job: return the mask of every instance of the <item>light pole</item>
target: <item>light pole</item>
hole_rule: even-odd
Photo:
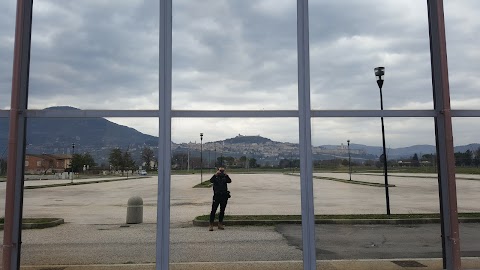
[[[72,155],[71,168],[71,172],[72,174],[71,179],[71,183],[73,183],[74,174],[73,163],[74,153],[75,143],[72,143]]]
[[[203,138],[203,133],[200,133],[201,147],[201,162],[200,166],[201,172],[201,184],[203,181],[203,148],[202,144]]]
[[[390,204],[389,199],[388,180],[387,163],[386,148],[385,139],[384,124],[383,115],[381,118],[382,135],[383,153],[384,176],[385,182],[386,206],[387,210],[387,215],[390,215]],[[382,88],[384,80],[385,71],[385,67],[375,67],[374,70],[377,82],[380,92],[380,101],[381,109],[383,112],[383,103]]]
[[[223,153],[224,149],[224,141],[222,141],[222,145],[221,156],[221,160],[220,167],[223,167],[224,166],[223,162],[224,163]]]
[[[349,178],[350,182],[352,180],[351,177],[351,172],[352,174],[351,167],[351,160],[350,149],[349,144],[350,146],[350,140],[347,140],[348,153],[349,159]]]
[[[216,144],[214,141],[214,170],[216,169],[217,165],[217,161],[216,148]]]

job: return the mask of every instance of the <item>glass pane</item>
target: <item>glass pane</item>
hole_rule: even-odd
[[[478,234],[479,224],[463,222],[467,218],[478,217],[480,210],[480,171],[479,167],[480,163],[480,145],[478,142],[478,132],[476,129],[480,123],[479,118],[454,118],[453,123],[454,149],[455,153],[457,201],[460,224],[460,237],[461,253],[463,258],[475,257],[479,257],[480,253],[480,235]],[[477,265],[473,265],[471,260],[464,259],[461,264],[466,269],[479,267]]]
[[[279,1],[246,1],[240,0],[218,1],[214,0],[204,1],[184,1],[173,1],[173,108],[179,109],[214,110],[230,109],[252,110],[293,109],[297,108],[296,0]]]
[[[310,41],[312,109],[380,109],[379,91],[374,74],[374,68],[380,66],[386,67],[383,88],[384,109],[433,109],[431,84],[429,38],[426,3],[422,1],[410,0],[400,2],[396,1],[331,1],[311,0],[310,5]]]
[[[449,78],[451,97],[451,105],[453,109],[478,109],[478,105],[480,101],[478,94],[478,88],[479,84],[477,79],[480,66],[480,54],[476,45],[479,41],[480,31],[480,23],[476,14],[480,13],[480,2],[473,0],[467,0],[463,1],[445,1],[445,10],[446,32],[448,58]]]
[[[5,213],[5,203],[7,172],[7,164],[8,142],[8,125],[9,121],[8,118],[0,118],[0,222],[2,225],[2,231],[0,236],[0,240],[3,244],[3,228]],[[0,261],[2,261],[3,255],[3,251],[0,257]]]
[[[81,1],[41,0],[34,3],[33,12],[29,108],[34,109],[66,105],[82,109],[158,109],[158,35],[159,1]]]
[[[2,1],[0,4],[0,10],[2,10],[2,15],[0,18],[0,35],[0,56],[0,109],[6,109],[10,108],[10,102],[12,85],[11,84],[13,61],[14,41],[15,19],[15,1]],[[6,129],[2,129],[0,132],[2,132]]]
[[[0,110],[9,110],[11,103],[12,75],[14,47],[15,16],[16,8],[16,1],[2,1],[0,4],[0,10],[2,10],[2,16],[0,16],[0,38]],[[0,223],[4,224],[5,208],[5,198],[7,166],[8,146],[9,118],[5,117],[0,117],[0,219]],[[0,240],[3,244],[3,230],[0,237]],[[3,251],[0,255],[0,261],[2,261]]]
[[[129,127],[116,124],[111,121],[122,122],[122,119],[84,118],[85,119],[32,119],[28,122],[27,145],[25,160],[25,186],[23,215],[26,223],[37,223],[43,219],[47,219],[48,229],[22,229],[22,265],[78,265],[154,263],[155,257],[157,185],[158,181],[156,167],[157,145],[150,142],[157,140],[156,134],[148,135]],[[157,125],[157,119],[135,118],[130,120]],[[54,223],[59,219],[63,219],[62,225]]]
[[[208,262],[225,263],[227,267],[229,262],[245,263],[255,261],[280,261],[280,265],[295,259],[301,268],[302,252],[301,227],[280,221],[290,219],[301,225],[301,213],[300,184],[298,174],[298,127],[296,119],[174,119],[172,138],[173,142],[172,153],[170,262],[174,264],[192,262]],[[214,201],[219,204],[213,222],[213,231],[209,231],[210,215]],[[222,204],[227,200],[224,212],[224,230],[218,227]],[[232,181],[226,185],[227,179],[216,169],[223,168]],[[231,193],[231,199],[226,195],[225,184]],[[287,233],[293,237],[284,237]]]
[[[337,219],[337,223],[316,224],[317,250],[317,260],[363,260],[421,258],[441,258],[442,252],[439,223],[419,224],[415,222],[409,223],[407,219],[412,219],[439,217],[439,206],[437,176],[431,156],[436,152],[433,120],[421,118],[384,118],[387,160],[388,206],[386,193],[383,160],[381,156],[383,151],[380,119],[315,118],[313,122],[314,179],[315,213],[318,219]],[[407,223],[393,222],[385,224],[380,220],[400,218]],[[352,219],[349,223],[338,219]],[[391,264],[391,260],[377,262]],[[391,215],[386,215],[389,208]],[[355,262],[356,266],[363,262]]]

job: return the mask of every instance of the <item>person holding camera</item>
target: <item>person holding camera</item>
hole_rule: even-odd
[[[214,222],[215,214],[219,205],[220,205],[220,209],[218,227],[219,230],[224,230],[223,221],[225,210],[228,200],[231,196],[228,190],[227,184],[232,182],[231,178],[225,173],[225,167],[220,167],[216,173],[211,177],[210,182],[213,183],[213,193],[214,191],[212,207],[210,215],[210,222],[209,231],[213,231],[213,226]]]

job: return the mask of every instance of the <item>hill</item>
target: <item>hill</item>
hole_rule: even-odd
[[[119,147],[125,149],[129,148],[134,155],[138,155],[137,148],[142,148],[143,145],[156,146],[158,142],[157,137],[144,134],[132,128],[117,124],[102,118],[33,118],[28,120],[27,127],[26,149],[27,153],[35,154],[48,153],[70,154],[72,150],[72,143],[76,144],[74,149],[76,153],[90,152],[98,162],[104,161],[111,148]],[[4,118],[0,120],[0,145],[6,148],[8,135],[8,119]],[[76,108],[68,107],[51,107],[44,110],[77,110]]]
[[[228,139],[224,140],[225,143],[234,144],[239,144],[243,143],[252,144],[256,143],[257,144],[262,144],[272,142],[274,142],[270,139],[259,136],[246,136],[239,134],[239,135],[233,138]]]
[[[156,149],[158,141],[157,137],[144,134],[132,128],[120,125],[103,118],[33,118],[28,120],[27,133],[27,153],[36,154],[46,153],[59,154],[69,154],[73,151],[71,144],[75,143],[75,153],[90,152],[95,159],[97,163],[107,163],[109,151],[114,148],[129,149],[135,159],[140,160],[140,153],[145,145]],[[291,158],[298,155],[298,144],[278,142],[259,135],[253,136],[240,135],[204,145],[206,151],[215,151],[215,144],[221,143],[226,155],[239,156],[253,153],[258,157],[268,157],[275,161],[284,158]],[[436,149],[434,145],[415,145],[407,147],[387,148],[387,155],[392,159],[409,158],[415,154],[419,155],[435,153]],[[314,147],[314,159],[328,159],[349,157],[344,145],[322,145]],[[382,146],[371,146],[360,144],[350,144],[350,149],[359,151],[352,151],[352,158],[363,159],[375,159],[382,154]],[[5,157],[8,138],[8,119],[0,117],[0,157]],[[200,146],[196,144],[179,143],[181,144],[173,144],[172,152],[189,152],[194,156],[200,155]],[[480,144],[470,144],[455,147],[455,152],[475,151],[479,148]],[[72,107],[51,107],[44,110],[79,110]]]

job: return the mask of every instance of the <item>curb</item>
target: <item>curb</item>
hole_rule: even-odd
[[[416,224],[429,224],[440,223],[440,218],[421,218],[419,219],[316,219],[314,224],[340,224],[363,225],[385,224],[388,225]],[[224,220],[224,225],[237,226],[272,226],[282,224],[301,224],[301,220]],[[205,227],[209,227],[209,221],[195,219],[192,221],[194,226]],[[480,223],[480,218],[459,218],[459,223]],[[218,222],[214,222],[215,227]]]
[[[64,219],[58,218],[60,219],[53,219],[53,217],[51,221],[49,221],[38,223],[22,223],[22,229],[40,229],[58,226],[59,225],[64,224]],[[3,230],[4,228],[4,224],[0,224],[0,230]]]
[[[398,259],[379,259],[335,260],[317,260],[315,264],[317,269],[326,269],[330,270],[337,269],[364,270],[384,270],[415,269],[410,267],[402,267],[397,263],[417,263],[422,265],[419,269],[432,270],[442,270],[442,258],[400,258]],[[202,270],[206,269],[213,270],[222,270],[226,269],[233,270],[241,270],[245,269],[254,270],[304,270],[303,261],[295,260],[287,260],[283,261],[243,261],[221,262],[188,262],[168,263],[171,270]],[[117,270],[121,269],[154,270],[156,266],[155,263],[141,263],[137,264],[104,264],[82,265],[23,265],[20,269],[31,270],[45,270],[49,269],[66,270]],[[480,259],[475,257],[472,258],[462,257],[462,266],[464,270],[471,269],[480,269]]]
[[[204,185],[198,184],[192,187],[193,188],[210,188],[214,185],[211,183],[210,184]]]
[[[385,184],[384,184],[369,182],[354,180],[349,180],[337,178],[330,177],[314,176],[312,177],[315,179],[327,180],[345,183],[350,184],[362,185],[376,187],[385,187]],[[396,187],[396,185],[390,184],[386,185],[389,187]]]
[[[110,182],[123,181],[138,179],[145,178],[143,177],[130,177],[130,178],[110,179],[101,180],[87,181],[82,181],[70,183],[63,183],[53,184],[41,185],[29,186],[25,186],[24,189],[31,189],[50,188],[54,187],[73,186],[80,185],[93,184]]]
[[[385,187],[385,184],[376,183],[372,182],[368,182],[355,180],[350,180],[337,178],[320,176],[313,176],[314,179],[328,180],[333,181],[349,184],[363,185],[367,186],[378,187]],[[286,175],[296,176],[300,176],[299,175],[290,173],[286,173]],[[390,184],[386,185],[389,187],[396,187],[396,185]]]
[[[410,269],[416,268],[407,268],[401,267],[396,263],[404,261],[408,263],[417,262],[423,265],[417,269],[433,270],[443,270],[441,259],[436,258],[426,259],[415,259],[411,260],[402,258],[395,260],[378,259],[366,260],[317,260],[316,265],[316,269],[324,269],[328,270],[339,269],[362,270],[387,270]],[[180,263],[169,263],[170,270],[202,270],[206,269],[213,270],[222,270],[226,269],[233,270],[242,270],[246,269],[253,270],[304,270],[303,261],[241,261],[237,262],[202,262]],[[37,266],[33,265],[21,266],[21,269],[30,270],[101,270],[120,270],[124,269],[147,270],[152,270],[156,269],[156,265],[152,263],[137,264],[85,265],[45,265]],[[476,259],[468,259],[462,258],[462,265],[463,269],[478,270],[480,266],[480,260]]]

